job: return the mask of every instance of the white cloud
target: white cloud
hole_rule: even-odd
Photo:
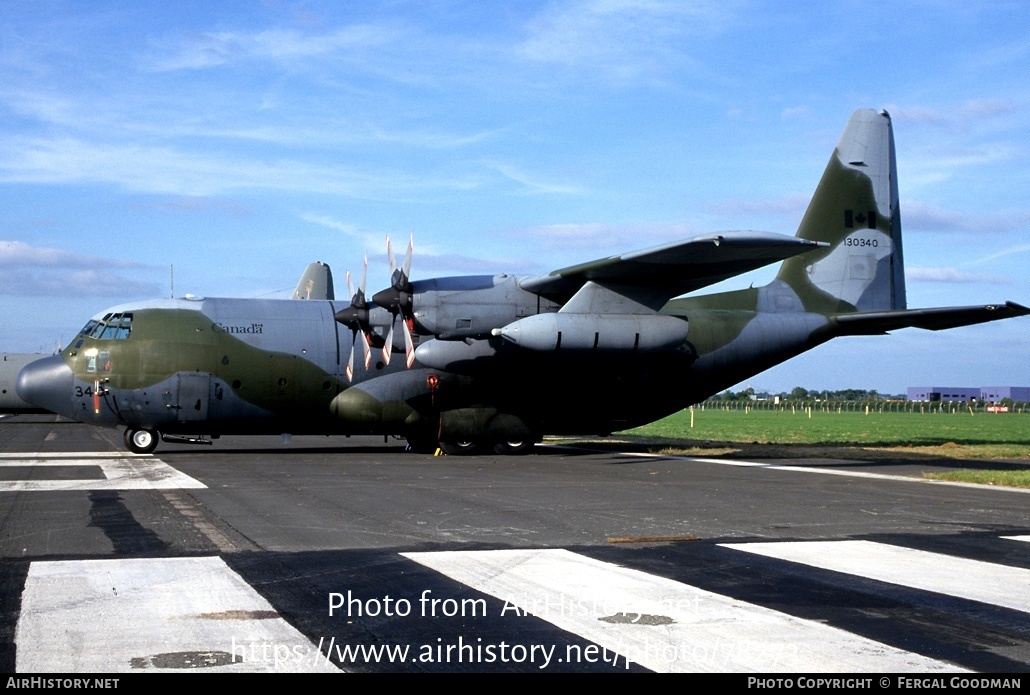
[[[966,272],[951,268],[907,267],[905,274],[907,280],[918,282],[967,283],[1012,284],[1012,279],[1003,276],[992,274],[978,274]]]
[[[681,69],[696,70],[699,64],[687,51],[690,36],[709,36],[725,29],[735,11],[736,3],[702,1],[686,3],[675,0],[588,0],[583,2],[559,3],[533,17],[527,25],[528,36],[516,49],[517,55],[531,62],[559,66],[624,84],[665,80],[671,70]]]
[[[777,199],[757,200],[727,199],[710,205],[709,209],[722,215],[739,215],[770,214],[795,216],[799,221],[807,208],[811,198],[811,194],[789,193]]]
[[[88,255],[61,249],[35,246],[24,242],[13,240],[0,240],[0,266],[7,272],[19,268],[36,268],[77,269],[85,267],[95,267],[152,270],[155,266],[128,260]]]
[[[948,232],[999,233],[1025,229],[1030,223],[1030,210],[1013,210],[984,215],[973,215],[912,200],[901,202],[901,214],[903,227],[907,229]]]
[[[505,164],[496,164],[492,167],[505,177],[519,184],[529,193],[535,193],[569,195],[577,195],[585,193],[585,189],[577,185],[544,181],[532,174],[528,174],[511,165]]]
[[[673,223],[633,224],[574,223],[564,223],[531,227],[520,233],[540,240],[541,248],[545,250],[561,250],[590,249],[594,254],[579,260],[583,262],[608,255],[639,250],[670,241],[689,238],[707,232],[682,224]],[[635,240],[627,247],[627,239]]]
[[[400,29],[368,24],[349,25],[329,34],[303,33],[296,30],[270,29],[254,33],[228,32],[211,32],[188,36],[178,35],[169,36],[153,44],[153,55],[144,58],[144,66],[155,72],[205,69],[232,63],[251,60],[289,63],[308,58],[352,54],[396,44],[405,35]]]
[[[172,147],[92,142],[66,137],[57,139],[15,138],[7,142],[0,156],[0,182],[49,184],[94,183],[103,182],[142,192],[206,197],[239,190],[260,189],[325,194],[376,200],[398,200],[415,191],[440,190],[461,190],[476,186],[475,179],[436,177],[385,171],[381,168],[371,171],[343,165],[329,166],[300,160],[252,160],[240,155],[223,155],[217,152],[189,152]]]
[[[1015,101],[999,99],[977,99],[967,101],[946,111],[937,108],[917,105],[913,106],[889,105],[885,108],[896,121],[928,124],[952,128],[967,128],[974,122],[990,119],[1020,111],[1020,107]]]

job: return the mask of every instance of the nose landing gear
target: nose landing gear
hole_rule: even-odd
[[[160,435],[156,430],[130,427],[126,429],[123,436],[126,447],[133,453],[138,454],[148,454],[153,452],[156,448],[160,440]]]

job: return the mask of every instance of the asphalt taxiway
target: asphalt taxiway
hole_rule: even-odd
[[[163,443],[152,456],[131,456],[122,447],[121,433],[34,415],[0,420],[0,668],[7,672],[230,671],[638,671],[1030,672],[1030,497],[1025,490],[925,482],[919,471],[952,466],[946,461],[738,460],[653,456],[623,449],[544,446],[530,456],[436,457],[404,452],[404,443],[380,438],[260,437],[225,437],[208,447]]]

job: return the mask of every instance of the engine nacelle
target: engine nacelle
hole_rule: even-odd
[[[495,363],[494,359],[508,352],[517,353],[517,348],[499,338],[492,337],[485,340],[428,340],[421,343],[415,351],[417,361],[425,367],[450,372],[467,372],[475,369],[479,365],[488,366]]]
[[[672,349],[686,341],[688,324],[684,318],[652,314],[603,315],[554,313],[529,316],[492,332],[525,349],[540,351],[627,351],[651,352]]]
[[[495,275],[429,279],[412,283],[414,316],[417,332],[422,335],[432,335],[446,339],[489,336],[491,330],[506,325],[523,317],[543,312],[556,312],[560,305],[520,288],[517,276]]]

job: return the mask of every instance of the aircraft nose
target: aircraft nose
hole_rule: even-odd
[[[70,412],[72,404],[73,373],[61,356],[56,355],[36,360],[23,367],[18,376],[15,387],[19,398],[32,405],[57,414],[66,414]]]

